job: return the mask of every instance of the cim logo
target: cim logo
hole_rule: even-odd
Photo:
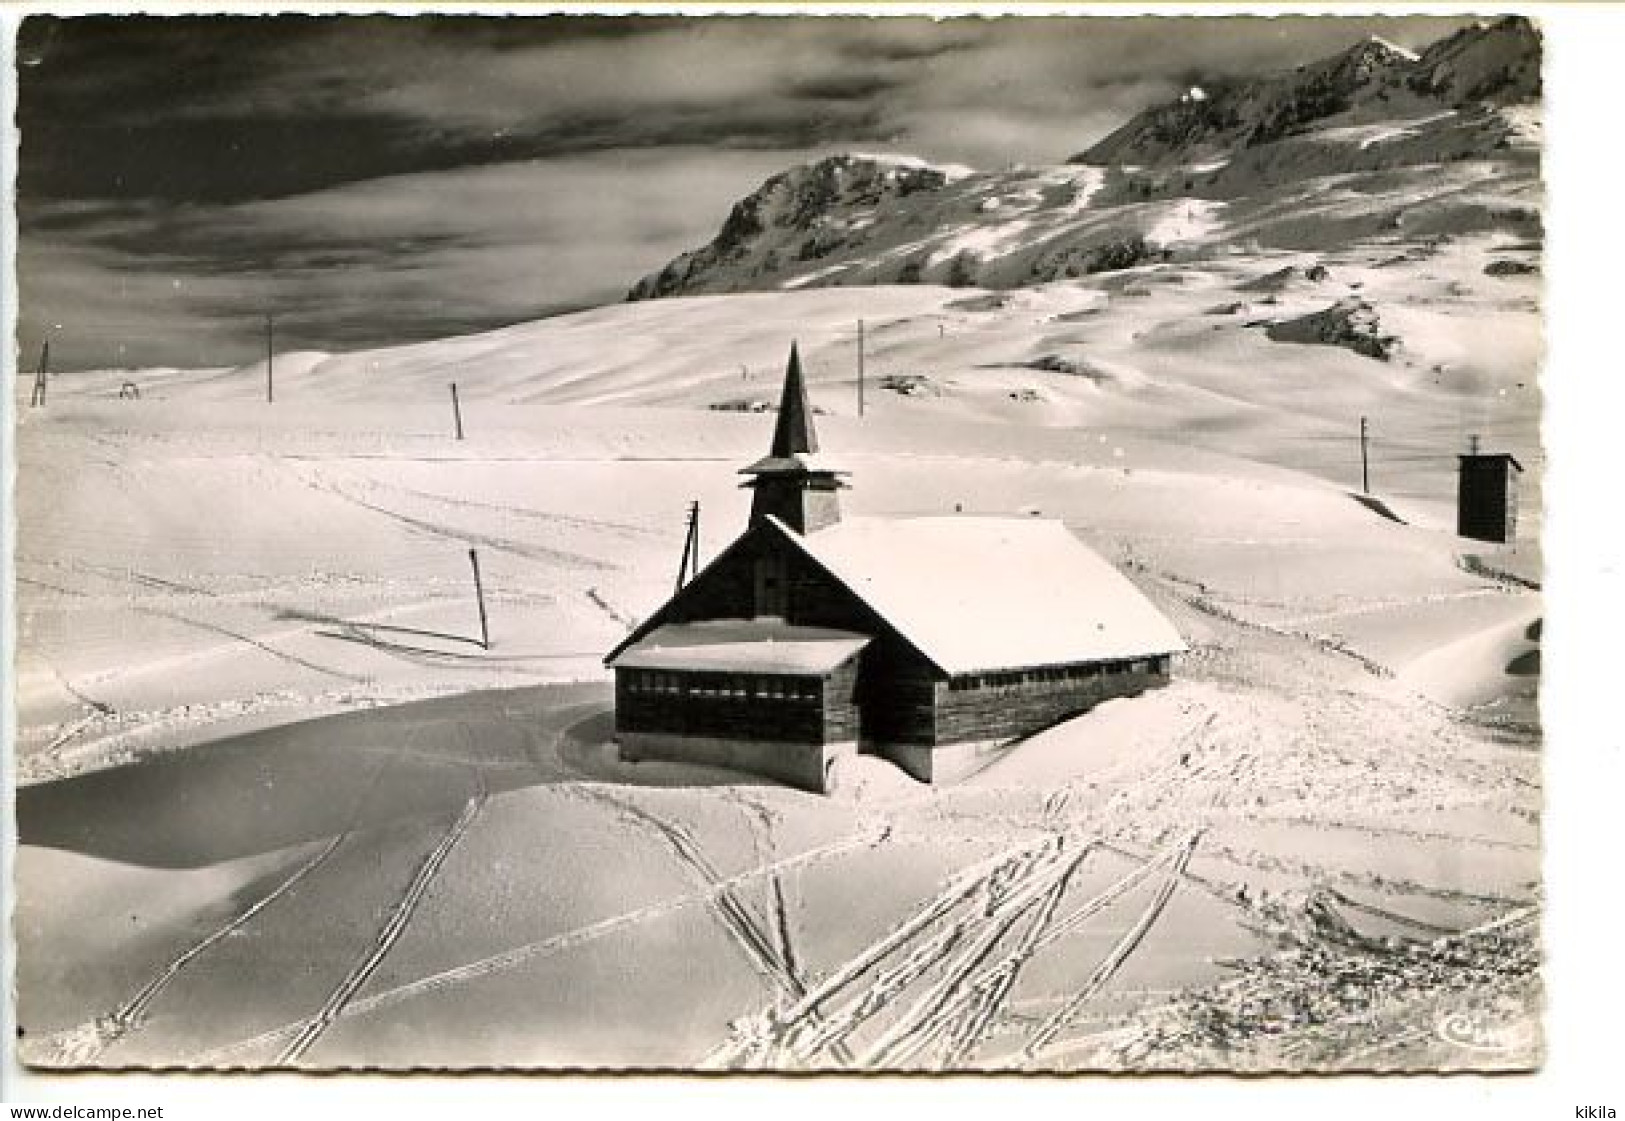
[[[1535,1029],[1532,1021],[1524,1016],[1503,1016],[1490,1011],[1456,1011],[1441,1017],[1436,1024],[1436,1034],[1441,1040],[1466,1050],[1487,1054],[1503,1054],[1530,1049],[1535,1043]]]

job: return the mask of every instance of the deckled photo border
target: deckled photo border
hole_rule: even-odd
[[[723,1087],[710,1080],[600,1077],[404,1077],[47,1075],[16,1066],[9,990],[4,1021],[8,1066],[0,1074],[0,1099],[8,1102],[173,1104],[173,1116],[200,1116],[216,1107],[260,1117],[319,1104],[324,1111],[387,1105],[391,1112],[427,1117],[472,1101],[501,1110],[655,1108],[708,1117],[837,1108],[1048,1109],[1182,1117],[1197,1112],[1257,1116],[1368,1117],[1373,1109],[1399,1109],[1413,1115],[1574,1116],[1577,1106],[1625,1107],[1625,1086],[1611,1057],[1622,987],[1612,945],[1621,915],[1617,901],[1606,897],[1617,847],[1623,739],[1610,705],[1621,605],[1617,467],[1608,457],[1622,402],[1616,358],[1613,262],[1625,260],[1612,216],[1619,183],[1605,160],[1617,129],[1610,67],[1625,55],[1625,19],[1580,4],[1499,6],[1537,19],[1546,38],[1548,245],[1546,401],[1545,427],[1549,461],[1545,527],[1548,621],[1543,708],[1546,742],[1548,1064],[1539,1074],[1498,1078],[1315,1079],[1145,1078],[860,1080],[814,1084],[793,1080],[741,1080]],[[0,13],[6,117],[5,312],[7,333],[15,332],[15,35],[18,21],[34,11],[62,14],[131,10],[113,6],[17,5]],[[905,8],[901,5],[843,6],[820,10],[999,14],[1274,13],[1353,14],[1349,6],[1219,5],[1066,7],[1036,5]],[[491,4],[448,8],[407,5],[271,7],[151,5],[145,11],[467,12],[530,14],[552,9]],[[2,398],[5,601],[14,602],[12,394]],[[6,888],[15,834],[12,785],[14,612],[5,614]],[[1369,4],[1359,12],[1453,14],[1458,8]],[[678,11],[810,10],[806,6],[683,5]],[[7,376],[18,377],[22,364],[9,346]],[[8,964],[11,896],[6,892]],[[641,4],[625,11],[671,10]]]

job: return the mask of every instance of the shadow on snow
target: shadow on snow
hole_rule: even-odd
[[[613,721],[608,685],[592,683],[477,692],[330,716],[231,737],[110,769],[20,788],[15,795],[19,843],[61,849],[125,863],[172,868],[196,868],[408,818],[456,814],[472,794],[572,782],[608,782],[660,786],[776,785],[767,780],[715,768],[657,763],[622,764],[611,741]]]

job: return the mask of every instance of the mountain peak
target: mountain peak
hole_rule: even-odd
[[[819,259],[853,243],[881,212],[893,209],[899,201],[923,192],[935,192],[973,172],[958,165],[937,166],[911,156],[841,153],[793,167],[774,175],[734,206],[717,237],[709,245],[678,257],[659,272],[640,280],[627,296],[634,300],[673,294],[690,289],[692,278],[739,265],[768,242],[772,244],[769,259],[756,265],[773,269],[781,260],[809,261]]]
[[[1478,102],[1502,105],[1538,100],[1541,90],[1541,44],[1537,28],[1524,16],[1512,15],[1491,21],[1478,21],[1429,46],[1417,60],[1411,87],[1421,93],[1452,105]]]
[[[1409,99],[1420,109],[1456,108],[1476,101],[1502,105],[1538,98],[1540,55],[1539,36],[1526,18],[1511,16],[1492,22],[1469,25],[1417,53],[1371,34],[1334,55],[1281,72],[1250,79],[1230,78],[1204,85],[1200,100],[1187,93],[1170,102],[1149,108],[1069,162],[1096,165],[1149,165],[1186,162],[1201,156],[1271,143],[1328,118],[1367,110],[1390,116]]]

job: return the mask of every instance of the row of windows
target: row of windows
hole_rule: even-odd
[[[1132,673],[1165,672],[1167,668],[1166,656],[1148,659],[1039,667],[1023,670],[958,676],[950,680],[950,690],[957,691],[1041,685],[1093,679],[1098,677]]]
[[[627,669],[620,672],[627,689],[632,693],[784,700],[817,700],[819,695],[818,679],[780,676],[709,673],[679,673],[660,671]]]

